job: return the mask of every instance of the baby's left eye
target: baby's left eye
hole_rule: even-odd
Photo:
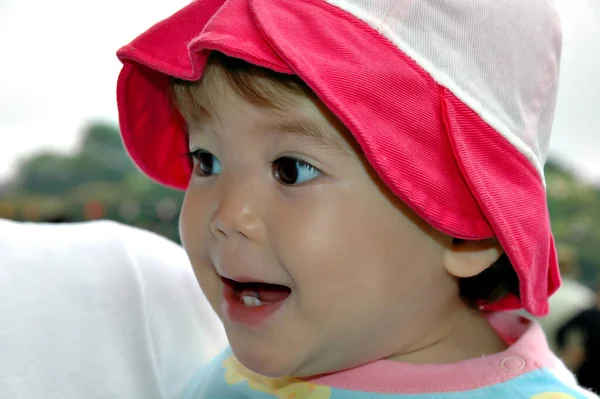
[[[290,157],[283,157],[276,159],[273,163],[273,173],[276,179],[281,183],[285,185],[294,185],[301,184],[314,179],[322,175],[321,171],[308,163],[298,159]]]

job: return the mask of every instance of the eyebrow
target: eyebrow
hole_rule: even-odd
[[[197,101],[192,107],[188,107],[183,115],[187,119],[191,119],[195,123],[201,124],[209,120],[213,117],[209,107],[204,105]]]
[[[309,139],[316,142],[326,148],[332,148],[337,150],[346,155],[352,155],[341,139],[338,138],[326,133],[320,125],[310,120],[285,120],[287,121],[278,122],[268,125],[268,128],[284,133],[286,133]]]
[[[269,131],[275,131],[290,134],[302,138],[307,138],[312,141],[317,143],[328,150],[330,148],[338,151],[343,155],[354,156],[341,139],[326,133],[319,124],[307,119],[291,119],[265,125],[265,129]],[[210,105],[206,106],[198,102],[194,108],[195,113],[192,124],[199,125],[204,125],[215,117],[211,111]]]

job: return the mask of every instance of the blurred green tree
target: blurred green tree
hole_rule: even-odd
[[[549,211],[551,216],[553,231],[557,242],[567,245],[576,250],[575,254],[580,268],[580,280],[595,288],[600,280],[600,188],[582,182],[573,172],[554,161],[549,161],[546,167],[547,186]]]
[[[78,186],[90,181],[120,183],[137,170],[124,150],[118,128],[111,124],[100,122],[96,122],[89,125],[84,129],[78,151],[72,155],[64,155],[46,152],[32,155],[22,161],[15,182],[15,189],[35,194],[64,194]]]
[[[43,152],[31,155],[22,161],[8,197],[3,200],[5,210],[16,206],[20,212],[12,218],[24,220],[34,216],[39,220],[58,214],[66,214],[72,220],[85,220],[95,215],[147,228],[158,232],[174,240],[178,240],[177,222],[178,209],[183,199],[183,193],[162,186],[150,180],[137,169],[125,151],[118,128],[114,124],[102,122],[92,122],[82,130],[81,141],[73,154],[61,154],[50,152]]]

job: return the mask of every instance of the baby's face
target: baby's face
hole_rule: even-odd
[[[255,372],[269,376],[306,376],[335,371],[420,348],[431,336],[432,327],[455,303],[458,287],[442,266],[442,255],[450,239],[431,229],[395,198],[374,175],[342,125],[316,100],[291,94],[284,111],[255,106],[241,98],[221,77],[216,77],[203,84],[212,103],[203,105],[211,114],[201,122],[190,122],[189,144],[195,163],[181,215],[181,236],[201,287],[223,322],[232,348],[239,360]]]

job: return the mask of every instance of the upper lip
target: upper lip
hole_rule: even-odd
[[[218,262],[219,258],[224,259],[220,257],[216,259],[211,257],[211,262],[217,273],[222,279],[230,280],[237,283],[258,283],[288,286],[278,281],[262,278],[253,273],[239,272],[234,271],[234,269],[241,270],[257,270],[249,265],[253,264],[247,261],[242,263],[240,262]],[[225,265],[238,265],[234,268]]]
[[[253,283],[272,284],[281,285],[283,284],[279,284],[272,282],[267,281],[257,278],[255,278],[247,276],[234,276],[230,277],[222,274],[220,274],[221,278],[226,280],[230,280],[236,283]]]

